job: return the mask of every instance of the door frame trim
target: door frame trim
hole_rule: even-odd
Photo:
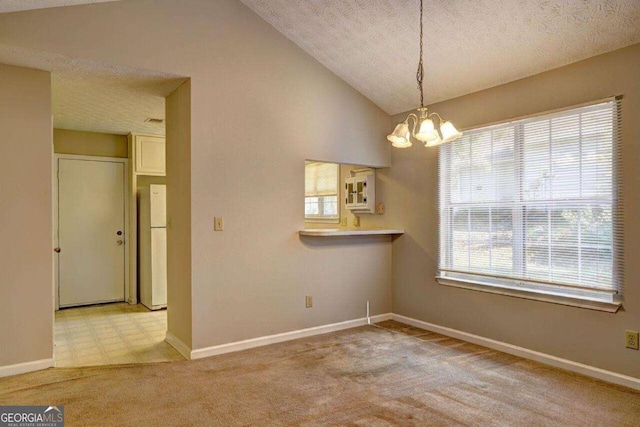
[[[92,156],[65,154],[54,153],[53,159],[54,165],[52,169],[53,173],[53,243],[53,249],[58,246],[58,238],[59,214],[58,203],[59,199],[58,188],[58,182],[59,160],[61,159],[95,161],[113,163],[122,163],[124,167],[124,186],[123,190],[124,200],[124,239],[125,243],[124,280],[125,287],[124,292],[124,302],[130,301],[132,297],[132,290],[130,286],[130,250],[131,246],[130,241],[130,210],[131,190],[129,184],[130,179],[129,174],[129,158]],[[59,310],[59,265],[57,256],[54,251],[54,289],[55,311]]]

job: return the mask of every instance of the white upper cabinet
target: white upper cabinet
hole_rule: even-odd
[[[360,175],[349,177],[345,179],[345,198],[346,208],[355,214],[362,213],[375,213],[375,173],[373,172],[367,175]]]
[[[138,135],[133,135],[133,139],[135,150],[135,168],[134,173],[141,175],[151,175],[162,176],[166,175],[166,162],[165,137]]]

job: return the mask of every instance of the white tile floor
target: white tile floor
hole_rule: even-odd
[[[166,310],[151,311],[140,305],[130,305],[126,303],[108,304],[57,310],[55,317],[55,359],[57,367],[70,367],[117,364],[142,363],[185,360],[176,350],[164,341],[167,325]]]

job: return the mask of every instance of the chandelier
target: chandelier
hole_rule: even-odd
[[[418,67],[416,78],[420,95],[420,106],[417,110],[418,114],[410,113],[402,123],[397,124],[393,132],[386,137],[391,142],[393,147],[400,148],[407,148],[412,146],[411,137],[412,137],[424,143],[426,147],[434,147],[444,143],[451,142],[463,135],[458,131],[450,121],[444,120],[437,112],[429,113],[424,104],[423,77],[424,77],[423,60],[423,0],[420,0],[420,54]],[[431,117],[438,117],[438,124],[437,128]],[[409,126],[410,120],[413,122],[411,132]]]

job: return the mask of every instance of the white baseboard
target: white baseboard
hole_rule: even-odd
[[[191,351],[190,356],[191,359],[198,359],[263,346],[286,341],[313,336],[360,326],[367,325],[368,321],[366,317],[342,322],[288,332],[255,338],[231,343],[202,348]],[[392,313],[370,316],[371,323],[381,322],[392,318]]]
[[[517,356],[539,362],[548,365],[563,369],[601,380],[631,388],[636,390],[640,390],[640,379],[591,366],[510,344],[450,328],[437,325],[400,315],[392,313],[391,318],[396,321],[458,339]]]
[[[168,331],[166,333],[165,341],[169,344],[181,354],[185,359],[190,360],[191,358],[191,349],[184,342],[179,339],[174,335]]]
[[[370,317],[370,324],[382,322],[384,321],[391,320],[393,315],[392,313],[385,313],[387,314],[375,315]]]
[[[426,322],[394,313],[389,313],[369,317],[371,323],[376,323],[391,319],[406,324],[437,333],[538,362],[637,390],[640,390],[640,379],[532,350],[458,330]],[[367,317],[347,321],[267,336],[193,350],[167,330],[166,341],[188,360],[208,357],[272,344],[362,326],[369,323]],[[0,378],[44,369],[55,366],[54,358],[50,358],[0,367]]]
[[[44,369],[54,367],[55,363],[53,358],[47,358],[49,359],[44,359],[28,362],[11,365],[4,366],[0,366],[0,377],[4,377],[11,376]]]

